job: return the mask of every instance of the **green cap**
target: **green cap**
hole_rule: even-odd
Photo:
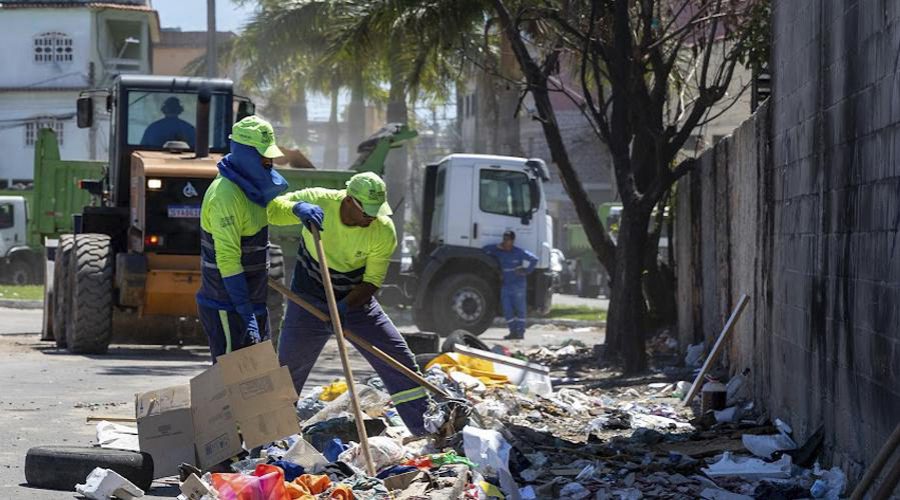
[[[386,186],[383,180],[376,174],[372,172],[364,172],[355,175],[346,183],[348,195],[356,199],[362,204],[363,210],[369,216],[374,217],[390,215],[393,213],[386,199]]]
[[[259,153],[264,157],[269,158],[276,158],[284,156],[282,152],[275,143],[275,136],[272,126],[266,121],[256,116],[251,115],[244,118],[233,125],[230,137],[235,142],[256,148]]]

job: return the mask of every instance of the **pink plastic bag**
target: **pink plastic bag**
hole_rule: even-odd
[[[219,495],[219,500],[291,500],[284,486],[284,477],[282,469],[276,466],[260,464],[256,467],[253,477],[237,473],[215,473],[211,475],[213,484]]]

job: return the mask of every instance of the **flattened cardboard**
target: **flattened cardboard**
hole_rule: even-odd
[[[141,450],[151,452],[156,468],[156,477],[177,474],[177,467],[181,462],[195,463],[205,470],[241,452],[243,448],[241,438],[248,449],[295,434],[300,430],[295,411],[297,397],[288,369],[280,366],[271,343],[268,341],[218,357],[218,363],[190,380],[190,386],[181,386],[178,392],[172,388],[139,395],[135,398]],[[166,436],[167,422],[178,423],[178,436],[164,443],[168,448],[150,443],[157,435]],[[162,418],[163,430],[151,431],[154,418]],[[145,449],[145,440],[152,449]],[[177,448],[178,454],[168,453]]]
[[[193,463],[195,459],[194,444],[194,427],[190,404],[191,399],[190,386],[181,385],[135,395],[135,409],[140,449],[154,457],[154,478],[163,477],[178,474],[177,466],[183,462]]]
[[[197,435],[197,453],[200,467],[206,469],[238,453],[243,449],[238,434],[238,428],[248,449],[297,433],[299,428],[294,408],[298,398],[287,367],[280,367],[271,342],[264,342],[219,357],[217,364],[191,380],[194,425]]]

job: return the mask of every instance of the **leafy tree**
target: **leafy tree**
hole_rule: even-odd
[[[660,227],[665,200],[676,181],[695,167],[696,158],[680,156],[680,151],[696,129],[715,117],[709,114],[719,101],[737,98],[726,94],[732,79],[752,40],[759,40],[759,30],[748,29],[751,9],[764,0],[561,0],[536,3],[511,0],[491,0],[492,7],[521,67],[527,91],[531,94],[556,167],[596,255],[612,277],[612,294],[607,324],[607,351],[622,358],[626,372],[634,373],[646,369],[645,334],[646,303],[642,288],[648,254],[657,252],[652,244],[651,215],[658,206]],[[597,137],[611,152],[616,187],[623,204],[618,234],[615,243],[604,229],[568,155],[551,97],[552,93],[561,93],[577,103]],[[575,85],[568,89],[559,75],[570,68]],[[537,30],[542,36],[531,36]]]

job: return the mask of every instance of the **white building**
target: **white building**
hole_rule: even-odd
[[[84,0],[3,0],[0,4],[0,38],[4,68],[0,76],[0,189],[31,182],[33,178],[34,142],[37,130],[44,127],[53,128],[57,133],[63,159],[106,159],[108,152],[108,116],[103,109],[95,110],[95,125],[90,129],[77,129],[75,115],[75,103],[80,92],[88,89],[106,87],[118,73],[151,73],[151,44],[159,39],[159,20],[147,0],[106,0],[99,2]]]

